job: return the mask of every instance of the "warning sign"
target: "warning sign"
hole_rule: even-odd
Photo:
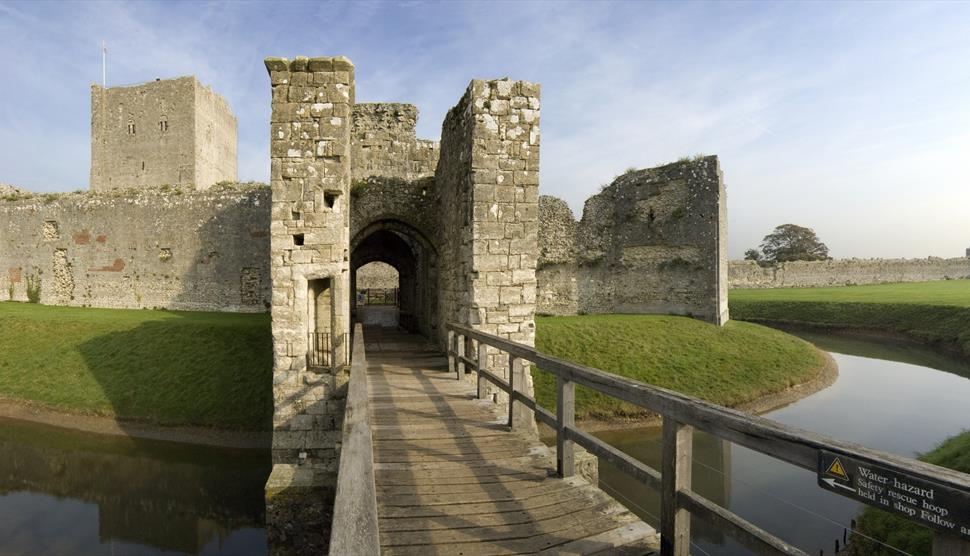
[[[837,478],[847,481],[849,480],[849,478],[843,467],[839,458],[835,456],[835,458],[832,462],[828,467],[826,471],[827,473],[836,477]]]
[[[818,483],[820,487],[857,500],[872,506],[901,515],[917,523],[970,540],[970,492],[964,492],[936,483],[865,462],[855,460],[847,456],[820,450],[818,454]]]

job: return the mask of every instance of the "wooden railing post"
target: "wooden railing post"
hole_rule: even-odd
[[[557,378],[557,471],[560,478],[571,477],[574,473],[574,445],[572,440],[565,439],[565,427],[575,427],[575,384],[560,375]]]
[[[514,357],[510,354],[509,357],[509,383],[510,387],[508,424],[511,429],[516,430],[520,429],[525,430],[531,428],[531,414],[521,402],[514,402],[514,392],[526,393],[526,371],[527,367],[522,359]]]
[[[455,340],[456,336],[455,332],[449,328],[447,335],[447,356],[449,373],[455,373],[457,365],[456,366],[455,354],[457,351]]]
[[[487,370],[488,366],[488,346],[484,342],[478,341],[477,358],[477,370]],[[477,395],[478,399],[485,399],[487,395],[486,389],[487,385],[487,382],[483,375],[479,372],[477,378]]]
[[[937,531],[933,533],[932,556],[970,556],[970,542],[954,536]]]
[[[661,556],[690,556],[690,513],[679,505],[677,497],[678,490],[689,490],[691,486],[692,436],[693,428],[678,422],[664,415],[663,420],[663,434],[661,468]]]
[[[466,346],[465,335],[459,334],[457,337],[457,350],[456,348],[457,355],[456,359],[457,361],[456,368],[457,376],[457,380],[462,380],[465,373],[465,364],[462,358],[465,356]]]
[[[508,417],[507,424],[510,429],[515,429],[515,410],[516,404],[514,400],[514,393],[518,387],[517,368],[521,370],[522,364],[521,359],[515,357],[510,354],[508,356],[508,375],[509,389],[508,412]]]

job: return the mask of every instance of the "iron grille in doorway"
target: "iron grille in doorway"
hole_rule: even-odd
[[[332,369],[339,365],[349,363],[349,351],[350,343],[348,334],[338,334],[310,332],[308,336],[307,366],[311,368],[325,368]]]

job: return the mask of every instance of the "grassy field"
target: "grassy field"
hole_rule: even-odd
[[[269,430],[272,416],[272,353],[269,315],[265,314],[241,314],[74,308],[3,302],[0,306],[0,396],[33,401],[50,406],[140,420],[165,425],[196,425],[235,429]]]
[[[543,352],[623,376],[689,394],[723,405],[736,405],[814,378],[825,363],[823,356],[809,343],[779,331],[750,323],[730,322],[723,327],[684,317],[649,315],[591,315],[568,317],[540,317],[536,319],[537,328],[536,347]],[[618,416],[635,416],[644,413],[640,409],[578,386],[577,391],[577,417],[606,419]],[[536,369],[533,373],[536,395],[540,404],[548,408],[555,406],[555,378]]]
[[[949,306],[970,308],[970,280],[948,280],[942,281],[817,288],[731,289],[729,296],[730,302],[806,302],[823,301],[837,303],[865,303]]]
[[[866,508],[859,519],[858,527],[861,532],[889,544],[915,556],[930,556],[932,549],[932,531],[902,518],[874,508]],[[970,431],[966,431],[949,439],[940,446],[919,458],[924,461],[970,474]],[[856,536],[852,539],[850,553],[857,556],[898,556],[898,552],[889,550],[867,539]]]
[[[947,281],[826,288],[792,288],[731,290],[729,295],[731,316],[736,319],[783,324],[806,325],[831,328],[870,330],[901,334],[928,344],[944,345],[970,358],[970,280]]]

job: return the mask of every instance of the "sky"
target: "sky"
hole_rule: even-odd
[[[585,199],[630,167],[647,168],[697,154],[718,154],[728,193],[729,256],[737,259],[779,224],[792,223],[813,228],[835,257],[956,257],[970,247],[970,2],[486,2],[240,2],[0,2],[0,181],[42,192],[87,189],[90,159],[90,85],[101,81],[101,40],[107,42],[107,84],[111,86],[193,74],[225,97],[239,121],[239,180],[268,181],[270,85],[262,60],[268,56],[347,56],[355,63],[358,102],[411,102],[419,107],[418,137],[437,139],[445,112],[457,102],[471,79],[509,77],[542,83],[540,192],[565,198],[579,219]]]

